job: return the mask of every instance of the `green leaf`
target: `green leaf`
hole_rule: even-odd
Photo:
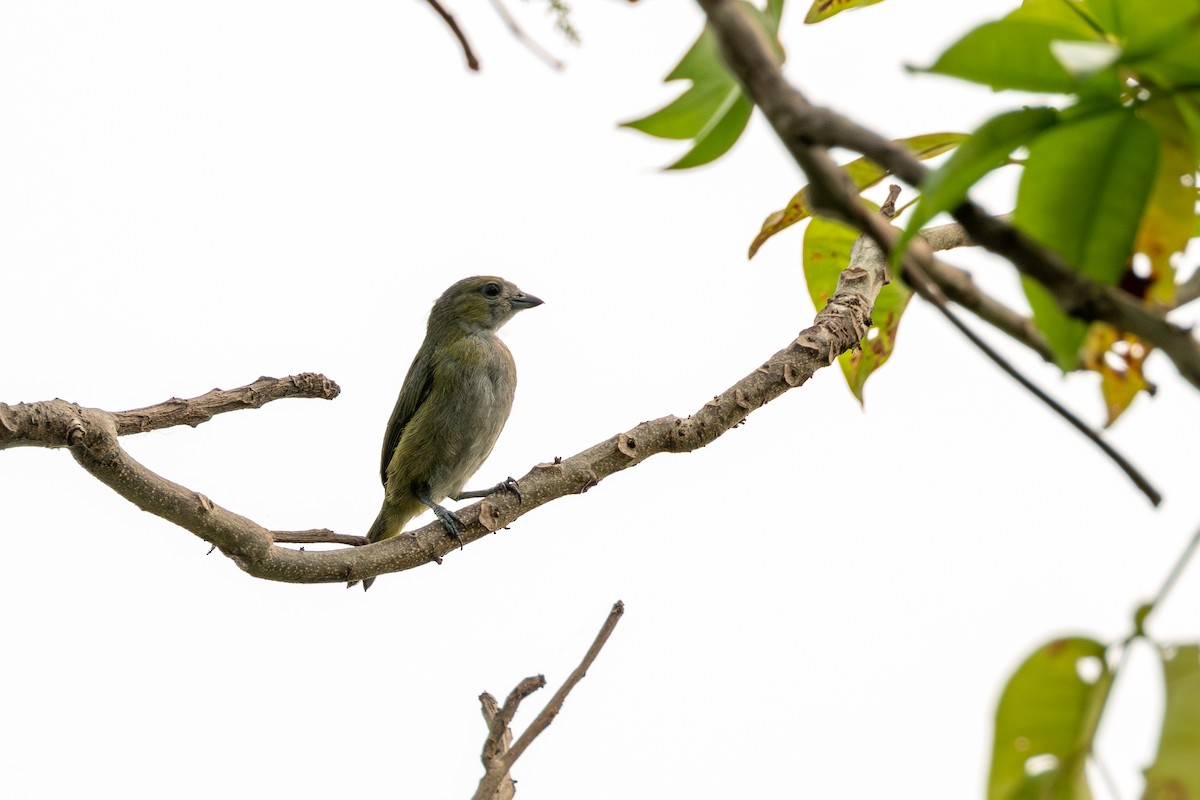
[[[767,240],[781,231],[809,217],[811,213],[807,185],[793,196],[785,208],[768,216],[749,248],[748,258],[752,258]],[[894,141],[905,146],[918,158],[923,160],[935,157],[951,150],[966,138],[964,133],[940,132],[915,136]],[[844,165],[856,187],[861,191],[877,184],[890,173],[885,169],[863,156]]]
[[[843,11],[867,6],[879,3],[884,0],[814,0],[804,20],[805,24],[814,24],[829,18]]]
[[[1145,204],[1154,181],[1160,138],[1152,126],[1137,117],[1132,109],[1121,107],[1060,122],[1032,142],[1019,187],[1014,221],[1025,233],[1056,252],[1082,274],[1107,285],[1116,285],[1125,271]],[[1048,292],[1028,279],[1023,280],[1036,325],[1047,339],[1063,371],[1077,369],[1086,325],[1066,317]]]
[[[1152,766],[1146,770],[1146,787],[1142,800],[1172,800],[1180,798],[1200,796],[1200,708],[1200,645],[1192,644],[1161,652],[1166,689],[1166,705],[1158,753]]]
[[[1189,87],[1193,89],[1200,81],[1200,58],[1195,54],[1200,53],[1200,28],[1194,20],[1188,26],[1180,26],[1177,30],[1181,35],[1180,40],[1148,54],[1133,63],[1136,69],[1160,85],[1168,88],[1179,87]]]
[[[966,198],[968,190],[986,174],[1007,162],[1011,153],[1054,124],[1058,118],[1057,110],[1050,108],[1027,108],[1021,110],[1003,113],[987,121],[958,147],[945,163],[927,175],[920,188],[921,196],[897,245],[892,251],[892,264],[897,264],[908,244],[924,225],[938,213],[955,208]]]
[[[736,86],[726,94],[721,105],[717,109],[709,124],[695,136],[693,147],[681,158],[667,167],[669,169],[684,169],[699,166],[715,160],[732,148],[746,127],[753,110],[753,105]]]
[[[1077,89],[1077,83],[1051,51],[1051,43],[1058,41],[1080,41],[1089,39],[1077,29],[1064,24],[1047,22],[1039,19],[1007,18],[996,22],[986,23],[970,32],[944,52],[928,71],[952,76],[988,85],[996,89],[1019,89],[1034,92],[1071,93]]]
[[[1105,658],[1105,647],[1094,640],[1076,637],[1053,641],[1039,648],[1017,669],[1005,688],[997,708],[992,760],[988,783],[988,800],[1009,800],[1023,798],[1088,800],[1091,796],[1084,774],[1084,765],[1095,731],[1096,718],[1112,680]],[[1097,676],[1090,682],[1080,676],[1086,667]]]
[[[1200,154],[1200,90],[1175,95],[1173,99],[1177,110],[1188,131],[1192,141],[1192,148]]]
[[[767,5],[765,11],[768,24],[768,30],[773,34],[777,34],[781,19],[785,0],[767,0]]]
[[[664,107],[644,117],[620,124],[659,138],[694,141],[692,148],[667,169],[685,169],[711,162],[728,151],[741,136],[752,113],[752,105],[733,76],[726,69],[720,56],[715,35],[707,25],[700,36],[666,78],[665,82],[685,80],[693,83],[683,94]],[[768,0],[767,10],[763,12],[751,6],[752,15],[770,36],[782,61],[782,51],[774,37],[782,12],[783,0]]]
[[[1154,0],[1152,7],[1147,7],[1143,0],[1103,0],[1104,4],[1112,7],[1111,14],[1113,22],[1105,26],[1107,31],[1121,41],[1126,52],[1125,61],[1135,60],[1173,46],[1189,35],[1189,31],[1194,32],[1200,19],[1200,0]],[[1088,0],[1088,5],[1094,5],[1101,0]],[[1196,50],[1192,49],[1194,63]]]
[[[872,311],[872,324],[858,349],[841,354],[839,362],[849,387],[860,403],[864,403],[864,389],[867,379],[887,362],[894,348],[900,320],[912,294],[907,285],[895,280],[881,288]],[[849,262],[852,247],[859,235],[857,231],[845,225],[821,218],[814,218],[805,231],[802,260],[807,286],[815,308],[822,309],[835,292],[839,275]]]
[[[1021,6],[1007,15],[1004,19],[1023,21],[1037,21],[1069,29],[1081,38],[1096,38],[1104,33],[1103,29],[1085,3],[1075,2],[1064,2],[1064,0],[1023,0]]]

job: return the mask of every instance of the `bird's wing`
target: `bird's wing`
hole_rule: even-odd
[[[399,443],[405,428],[421,405],[429,395],[433,380],[432,359],[423,347],[414,359],[407,375],[388,423],[381,455],[381,480],[386,487],[388,467],[393,453]]]

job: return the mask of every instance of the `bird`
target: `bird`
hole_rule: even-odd
[[[498,337],[496,332],[518,312],[541,305],[544,301],[499,276],[473,276],[454,283],[434,303],[428,319],[426,335],[408,371],[386,429],[382,448],[380,473],[385,491],[383,504],[367,535],[369,544],[399,535],[407,523],[426,509],[432,510],[451,537],[461,542],[458,516],[438,504],[445,498],[481,497],[503,488],[516,489],[511,479],[487,490],[466,492],[462,489],[490,454],[509,416],[516,386],[516,365],[508,348]],[[364,591],[374,583],[374,577],[362,580]]]

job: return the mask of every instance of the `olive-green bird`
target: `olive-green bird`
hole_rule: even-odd
[[[510,351],[495,334],[518,311],[540,305],[543,301],[500,277],[476,276],[453,283],[435,303],[429,317],[426,336],[409,369],[387,427],[382,449],[381,476],[385,490],[384,503],[366,538],[372,543],[398,535],[409,521],[427,508],[433,511],[451,536],[459,540],[460,519],[438,504],[442,499],[484,496],[506,484],[485,491],[463,492],[463,487],[490,454],[510,413],[516,384],[516,367]],[[364,590],[370,587],[375,578],[364,579]]]

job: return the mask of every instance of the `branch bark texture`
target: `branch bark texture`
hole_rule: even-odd
[[[119,435],[181,424],[194,425],[218,413],[252,407],[284,397],[335,397],[337,385],[320,375],[305,374],[281,379],[263,378],[248,386],[228,391],[217,390],[190,400],[174,400],[132,411],[113,413],[58,400],[18,405],[0,404],[0,450],[17,446],[67,447],[85,470],[140,508],[176,524],[215,546],[246,572],[260,578],[296,583],[345,582],[405,570],[438,560],[458,547],[438,522],[368,546],[322,551],[305,551],[279,546],[284,542],[332,542],[359,544],[362,539],[326,531],[274,532],[213,502],[207,496],[155,474],[120,447]],[[464,524],[461,534],[465,544],[501,529],[529,511],[562,496],[585,492],[606,478],[659,453],[694,451],[736,426],[759,407],[807,381],[815,372],[858,344],[867,331],[873,303],[887,279],[886,267],[878,258],[860,265],[858,254],[840,276],[837,291],[806,330],[752,372],[684,418],[668,416],[641,423],[568,458],[556,458],[537,465],[519,480],[520,496],[502,491],[455,512]]]

